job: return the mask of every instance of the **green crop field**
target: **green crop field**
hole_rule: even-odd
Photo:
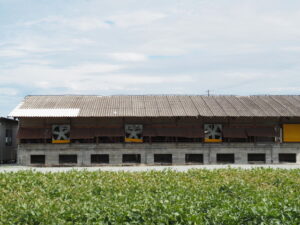
[[[0,224],[186,224],[300,224],[300,170],[260,169],[247,170],[231,169],[223,169],[219,170],[193,170],[186,172],[165,171],[161,172],[81,172],[75,171],[63,173],[42,173],[34,172],[0,173]]]

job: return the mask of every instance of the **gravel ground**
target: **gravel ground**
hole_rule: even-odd
[[[80,171],[84,170],[89,171],[116,171],[114,172],[123,171],[134,172],[154,170],[160,171],[162,170],[169,169],[179,171],[187,171],[191,169],[207,169],[212,170],[210,169],[233,168],[249,169],[258,168],[265,168],[296,169],[300,169],[300,165],[290,164],[276,164],[252,165],[247,164],[243,165],[194,165],[172,166],[118,166],[113,166],[91,167],[33,167],[13,165],[0,165],[0,172],[15,172],[27,170],[30,170],[38,172],[64,172],[72,170],[76,170]]]

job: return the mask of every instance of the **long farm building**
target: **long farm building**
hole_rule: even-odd
[[[198,96],[176,95],[118,96],[27,96],[9,115],[19,120],[18,139],[18,162],[22,165],[44,165],[48,166],[65,165],[89,166],[98,165],[158,164],[206,164],[229,163],[241,164],[254,163],[300,163],[300,96]]]

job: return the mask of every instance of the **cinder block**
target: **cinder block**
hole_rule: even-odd
[[[230,153],[235,154],[235,164],[248,164],[248,153],[261,153],[266,154],[266,163],[278,163],[278,153],[297,153],[297,163],[300,163],[300,144],[265,144],[241,143],[210,144],[189,143],[181,144],[167,143],[144,144],[77,144],[63,144],[59,145],[47,144],[20,144],[18,150],[18,163],[21,165],[30,165],[30,154],[44,154],[46,157],[46,165],[59,165],[59,154],[77,154],[78,166],[90,166],[91,164],[90,160],[91,154],[109,154],[111,165],[122,165],[122,154],[141,154],[141,164],[154,164],[154,154],[172,154],[173,165],[180,165],[185,164],[185,154],[203,154],[203,158],[204,164],[217,164],[216,154],[221,153]]]

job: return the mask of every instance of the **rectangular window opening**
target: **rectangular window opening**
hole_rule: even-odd
[[[122,162],[125,163],[141,163],[141,155],[139,154],[123,154],[122,158]]]
[[[255,154],[251,153],[249,154],[248,155],[248,163],[265,163],[266,161],[266,154]]]
[[[109,154],[92,154],[91,157],[91,163],[94,164],[109,164]]]
[[[247,138],[224,138],[224,142],[235,143],[242,143],[249,142]]]
[[[280,154],[279,155],[279,162],[282,163],[296,163],[296,154],[294,153],[282,153]]]
[[[32,155],[30,156],[31,158],[31,164],[45,164],[45,155]]]
[[[62,164],[68,163],[77,164],[77,155],[59,155],[59,163]]]
[[[185,162],[187,163],[202,164],[203,164],[203,154],[186,154],[185,157]]]
[[[71,139],[71,143],[79,143],[77,144],[82,143],[96,143],[96,140],[94,139]]]
[[[165,164],[172,164],[172,154],[154,154],[154,163]]]
[[[96,138],[98,138],[98,142],[101,143],[124,143],[124,139],[125,141],[124,137],[116,136],[112,137],[100,136],[98,137]]]
[[[217,154],[217,163],[227,163],[225,164],[230,163],[235,163],[235,159],[234,154]]]
[[[34,144],[41,143],[45,143],[44,139],[20,139],[20,143],[25,144]],[[52,141],[51,139],[51,141],[50,144]]]
[[[153,143],[158,142],[158,143],[161,142],[174,142],[175,144],[176,140],[176,137],[172,137],[158,136],[155,136],[151,137],[151,142],[155,142]]]

